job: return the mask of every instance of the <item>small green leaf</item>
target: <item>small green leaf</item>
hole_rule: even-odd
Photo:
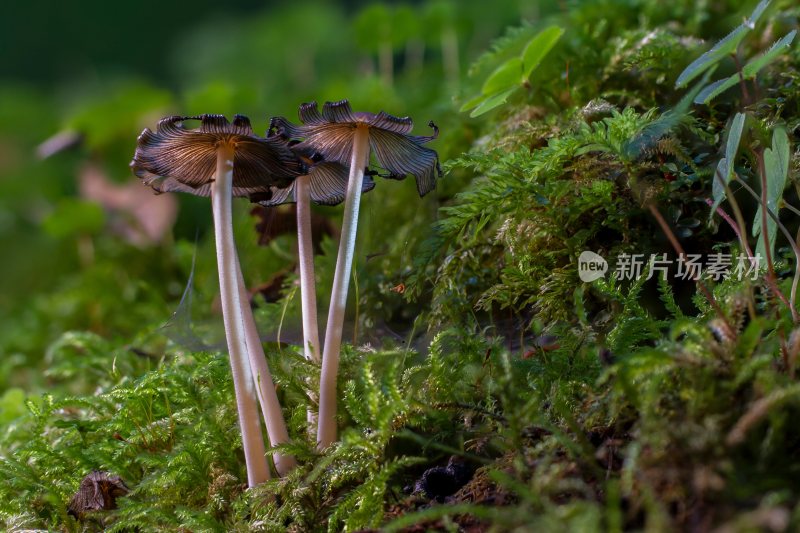
[[[727,139],[725,156],[719,163],[713,177],[712,188],[712,192],[714,203],[711,209],[710,217],[712,217],[716,209],[725,198],[725,186],[729,184],[734,172],[734,163],[738,150],[745,123],[746,115],[742,113],[737,113],[734,118],[730,126]]]
[[[776,42],[772,46],[767,52],[758,57],[753,59],[744,66],[743,70],[743,74],[746,79],[753,79],[760,70],[773,61],[790,46],[797,33],[797,29],[792,31]]]
[[[512,57],[495,69],[486,79],[481,90],[481,95],[473,98],[463,104],[460,109],[460,113],[472,108],[471,117],[476,117],[505,103],[509,95],[522,86],[564,33],[563,29],[557,26],[549,26],[535,35],[527,44],[521,57]]]
[[[506,91],[492,95],[487,96],[485,100],[470,113],[470,117],[474,118],[483,114],[505,103],[510,95],[517,90],[517,88],[513,88]]]
[[[729,176],[730,170],[730,166],[727,158],[723,157],[719,162],[712,177],[712,197],[714,201],[709,214],[709,223],[716,212],[717,208],[726,197],[725,186],[728,182],[727,176]]]
[[[746,117],[746,115],[742,113],[737,113],[734,118],[731,124],[726,145],[726,157],[728,161],[733,161],[736,156],[742,135]],[[728,174],[724,177],[730,179],[733,168],[731,164]]]
[[[459,108],[459,112],[464,112],[468,110],[476,107],[488,98],[486,94],[480,94],[468,100]]]
[[[697,95],[694,103],[699,104],[704,104],[708,102],[719,94],[736,84],[739,80],[738,72],[736,75],[726,79],[718,80],[707,86]]]
[[[753,59],[744,66],[741,75],[744,79],[753,79],[759,71],[776,59],[791,43],[796,35],[797,30],[794,30],[778,41],[765,53]],[[695,100],[695,103],[702,104],[706,104],[721,93],[734,86],[740,82],[740,75],[738,72],[726,79],[718,80],[705,88],[700,92]]]
[[[739,44],[746,34],[755,27],[755,24],[769,4],[771,0],[762,0],[755,9],[749,18],[724,38],[716,43],[713,47],[690,64],[679,76],[676,82],[676,88],[683,87],[693,79],[728,55],[735,53]]]
[[[508,60],[497,68],[486,80],[482,88],[483,95],[493,95],[499,92],[518,87],[522,81],[522,61],[519,57],[515,57]]]
[[[788,174],[790,154],[790,149],[788,137],[784,128],[776,128],[773,134],[772,148],[764,150],[764,163],[766,174],[766,204],[769,211],[778,215],[778,205],[785,187]],[[756,251],[765,257],[765,248],[763,236],[761,236],[761,229],[762,211],[760,206],[756,214],[753,226],[753,235],[759,237]],[[777,224],[769,215],[766,220],[767,226],[767,233],[771,254],[773,254],[777,232]]]
[[[523,75],[523,81],[528,80],[533,71],[537,68],[543,59],[550,51],[564,33],[564,29],[557,26],[550,26],[537,34],[528,44],[525,48],[522,54]]]

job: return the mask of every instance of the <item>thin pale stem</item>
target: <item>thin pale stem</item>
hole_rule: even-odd
[[[718,168],[715,172],[715,178],[721,185],[725,191],[726,198],[731,206],[736,220],[736,225],[741,231],[742,243],[750,258],[754,256],[744,235],[746,227],[742,213],[737,201],[729,185],[722,176]]]
[[[365,125],[359,125],[355,132],[351,157],[349,179],[347,187],[341,235],[334,278],[324,344],[320,384],[320,405],[317,438],[318,449],[323,450],[336,440],[337,429],[336,424],[336,384],[346,303],[356,240],[358,213],[364,175],[364,170],[368,163],[369,151],[369,128]]]
[[[216,174],[211,193],[215,233],[217,259],[223,317],[230,359],[249,485],[253,487],[269,479],[270,475],[259,422],[255,388],[250,366],[247,361],[248,353],[245,327],[241,309],[241,300],[236,272],[238,264],[232,225],[232,191],[234,150],[232,146],[224,143],[217,148],[217,163]]]
[[[734,215],[737,227],[741,229],[743,242],[752,266],[756,266],[756,260],[747,241],[746,234],[746,226],[742,212],[738,202],[729,185],[723,178],[718,168],[715,172],[715,179],[724,187],[726,198],[730,205]],[[752,293],[748,299],[748,311],[752,320],[756,316],[755,309],[753,304]],[[733,176],[738,182],[743,183],[740,179],[739,181],[734,171]],[[732,160],[729,164],[733,164]]]
[[[796,215],[800,216],[800,210],[799,210],[792,205],[784,201],[783,202],[783,206]]]
[[[796,309],[796,297],[798,285],[800,282],[800,247],[780,220],[776,213],[767,207],[764,211],[776,224],[778,228],[786,237],[792,248],[795,255],[796,267],[792,287],[792,292],[790,296],[790,300],[787,300],[777,285],[776,278],[768,274],[765,278],[765,280],[775,294],[777,298],[789,308],[792,314],[794,323],[800,321],[800,316]],[[761,204],[761,199],[757,193],[742,179],[737,182],[757,201]],[[766,234],[766,225],[762,225],[762,233]],[[767,259],[771,260],[770,255]]]
[[[249,302],[249,298],[239,262],[237,257],[236,270],[238,289],[241,306],[241,313],[244,323],[249,362],[269,440],[272,446],[284,444],[289,442],[288,430],[281,409],[272,377],[266,359],[261,340]],[[276,470],[281,477],[294,468],[297,463],[293,456],[275,452],[273,458]]]
[[[751,264],[754,264],[753,253],[742,231],[734,220],[720,207],[715,208],[716,213],[728,223],[735,233],[743,249],[751,260]],[[707,205],[713,207],[714,201],[707,197],[706,201]]]
[[[311,226],[310,191],[310,176],[299,176],[295,182],[295,190],[297,217],[299,269],[304,342],[303,343],[305,358],[318,364],[320,360],[320,346],[317,311],[312,231]],[[307,412],[307,421],[310,428],[315,428],[318,420],[314,409],[310,408]]]

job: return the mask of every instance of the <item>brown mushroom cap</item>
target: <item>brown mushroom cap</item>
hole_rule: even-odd
[[[414,122],[408,117],[397,117],[383,112],[377,113],[353,112],[347,99],[336,102],[325,102],[321,114],[315,101],[300,106],[299,115],[302,125],[298,126],[283,121],[284,135],[301,141],[295,148],[319,153],[328,161],[349,165],[356,127],[361,124],[370,127],[369,143],[371,150],[379,164],[390,173],[384,177],[403,180],[409,173],[415,177],[419,194],[423,196],[435,188],[437,178],[442,175],[437,152],[421,145],[438,137],[438,129],[431,121],[428,125],[434,129],[432,136],[418,136],[410,135]]]
[[[146,128],[139,137],[134,157],[130,165],[136,175],[157,192],[186,192],[201,196],[210,196],[211,186],[216,171],[217,147],[222,143],[230,143],[234,148],[233,196],[238,197],[269,193],[271,187],[287,187],[302,171],[301,163],[282,141],[256,136],[247,117],[236,115],[231,124],[223,115],[202,115],[194,117],[169,116],[159,121],[156,132]],[[200,127],[195,129],[185,128],[184,121],[200,120]]]
[[[293,139],[289,132],[298,127],[281,117],[272,117],[267,138],[280,140],[299,158],[305,168],[304,173],[309,179],[309,195],[311,200],[318,205],[336,206],[345,200],[347,186],[349,175],[347,167],[337,162],[321,160],[322,156],[306,148],[301,147],[297,141]],[[270,195],[255,194],[251,196],[250,200],[267,207],[296,202],[296,180],[288,186],[284,188],[272,187]],[[370,192],[376,185],[370,174],[365,174],[361,193]]]
[[[319,162],[309,168],[306,174],[309,178],[309,194],[311,201],[318,205],[332,206],[337,205],[345,200],[348,177],[347,168],[337,162]],[[259,194],[251,195],[251,200],[265,206],[274,206],[282,204],[296,202],[295,192],[296,186],[296,180],[286,188],[272,187],[269,196]],[[375,182],[369,175],[365,175],[362,187],[362,194],[371,191],[375,186]]]

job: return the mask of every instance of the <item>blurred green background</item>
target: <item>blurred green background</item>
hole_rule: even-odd
[[[32,392],[54,384],[48,347],[68,330],[89,331],[114,341],[140,343],[140,336],[157,330],[175,312],[189,277],[196,244],[195,309],[213,318],[216,277],[213,249],[207,236],[211,223],[208,199],[165,195],[156,197],[136,180],[128,168],[139,132],[169,114],[240,113],[251,117],[256,133],[264,134],[270,116],[284,115],[295,121],[299,103],[349,98],[355,109],[413,116],[419,133],[426,133],[426,122],[434,118],[444,133],[434,146],[445,159],[464,150],[472,140],[470,128],[447,128],[457,121],[458,97],[469,64],[508,26],[563,7],[556,2],[482,1],[390,3],[303,1],[289,3],[240,0],[221,3],[204,0],[168,2],[150,0],[109,4],[95,0],[77,3],[15,2],[4,6],[0,24],[0,229],[0,390],[20,386]],[[459,179],[447,180],[414,211],[407,206],[417,200],[412,181],[384,183],[364,199],[358,258],[356,272],[364,278],[359,294],[372,294],[357,311],[364,326],[413,322],[416,308],[402,305],[402,297],[390,291],[411,269],[411,255],[442,202],[459,188]],[[261,285],[292,266],[294,245],[290,235],[259,248],[246,200],[236,206],[237,237],[249,286]],[[320,259],[321,311],[325,303],[326,259]],[[339,209],[317,210],[338,225]]]

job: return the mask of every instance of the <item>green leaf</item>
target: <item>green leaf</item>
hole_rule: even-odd
[[[480,94],[468,100],[459,108],[459,112],[464,112],[468,110],[476,107],[488,98],[486,94]]]
[[[734,172],[734,164],[744,127],[745,123],[746,115],[742,113],[737,113],[734,118],[729,128],[725,156],[719,163],[712,179],[712,192],[714,203],[711,209],[710,217],[712,217],[716,209],[725,198],[725,186],[729,184]]]
[[[695,100],[695,104],[705,104],[722,92],[734,85],[739,81],[739,75],[737,74],[727,79],[718,80],[707,86],[698,94]],[[728,84],[729,82],[733,83]]]
[[[726,145],[726,154],[725,156],[728,161],[733,161],[736,156],[742,135],[746,117],[746,115],[742,113],[737,113],[734,118],[731,124]],[[730,179],[733,169],[733,165],[730,165],[729,173],[725,176],[727,180]]]
[[[499,92],[518,87],[522,81],[522,67],[523,69],[522,58],[515,57],[508,60],[497,68],[486,80],[482,88],[482,93],[486,95],[492,95]]]
[[[510,95],[518,89],[516,87],[497,94],[487,96],[485,100],[470,113],[470,117],[474,118],[479,116],[505,103]]]
[[[557,26],[550,26],[537,34],[528,44],[525,48],[522,54],[523,75],[523,81],[528,80],[533,71],[537,68],[543,59],[550,51],[564,33],[564,29]]]
[[[557,26],[550,26],[536,34],[527,44],[520,57],[513,57],[507,60],[494,70],[486,79],[481,90],[481,95],[473,98],[463,104],[460,109],[460,113],[473,108],[470,116],[474,118],[491,110],[505,103],[509,95],[522,86],[564,33],[563,29]]]
[[[797,30],[792,30],[791,32],[773,44],[771,48],[765,53],[749,62],[743,69],[743,74],[746,79],[753,79],[761,69],[773,61],[791,44],[797,33]]]
[[[788,174],[790,155],[790,148],[787,134],[785,128],[776,128],[773,134],[772,148],[764,150],[764,163],[766,174],[766,204],[769,211],[778,215],[778,205],[785,187]],[[753,235],[758,237],[757,252],[765,256],[765,246],[761,230],[762,210],[760,206],[755,216],[753,227]],[[771,254],[774,253],[775,242],[777,235],[777,224],[769,215],[766,220],[767,226],[767,233]]]
[[[717,208],[726,197],[724,182],[725,186],[729,183],[729,179],[726,177],[730,175],[730,169],[729,160],[724,156],[719,162],[712,177],[712,197],[714,201],[709,214],[709,223],[716,212]]]
[[[778,57],[791,43],[796,35],[797,30],[794,30],[778,41],[765,53],[753,59],[744,66],[741,73],[741,77],[748,80],[755,78],[758,72]],[[726,79],[718,80],[705,88],[700,92],[695,100],[695,103],[702,104],[706,104],[723,92],[739,83],[740,82],[740,75],[738,72]]]
[[[691,63],[679,76],[676,82],[676,87],[679,88],[684,86],[703,72],[720,61],[725,56],[735,53],[739,44],[746,34],[755,27],[755,24],[769,4],[771,0],[762,0],[755,9],[751,16],[733,31],[717,43],[708,51]]]

